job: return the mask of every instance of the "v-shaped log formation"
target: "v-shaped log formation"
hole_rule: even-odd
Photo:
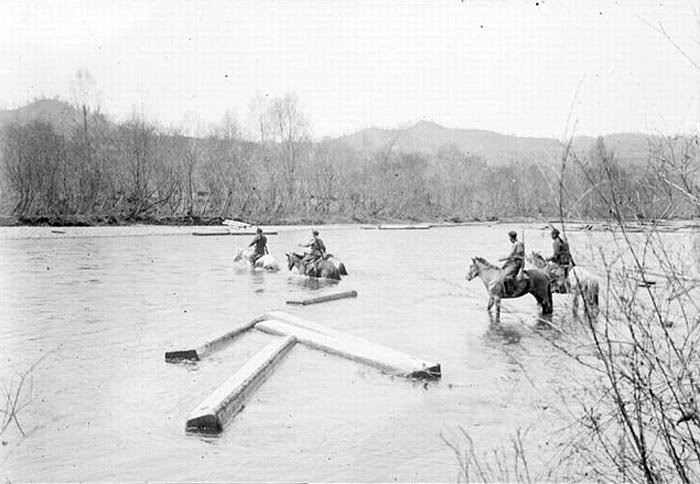
[[[265,347],[208,397],[188,416],[186,427],[190,432],[220,433],[226,422],[243,408],[246,400],[296,342],[378,368],[389,374],[410,378],[437,379],[441,377],[441,364],[428,362],[385,346],[374,343],[280,311],[272,311],[194,350],[166,353],[166,361],[197,360],[223,347],[245,331],[253,327],[261,331],[283,337]]]

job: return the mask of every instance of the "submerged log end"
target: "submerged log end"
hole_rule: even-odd
[[[436,365],[424,368],[413,372],[408,375],[411,378],[431,380],[436,380],[441,378],[441,364],[436,364]]]
[[[182,350],[167,352],[165,354],[165,361],[169,363],[175,363],[183,361],[199,361],[200,359],[197,350],[191,349],[189,350]]]
[[[186,424],[186,431],[188,432],[210,434],[217,434],[222,432],[223,428],[223,424],[217,414],[211,414],[201,415],[189,419]]]

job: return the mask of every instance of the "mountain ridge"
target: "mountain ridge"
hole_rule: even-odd
[[[498,165],[507,164],[512,161],[532,161],[536,158],[541,161],[554,161],[560,159],[564,145],[560,141],[554,138],[507,135],[489,130],[469,128],[447,128],[433,121],[423,120],[407,128],[401,129],[379,128],[369,128],[334,139],[361,153],[386,152],[389,148],[399,152],[413,152],[434,155],[442,148],[454,146],[464,153],[480,156],[488,163]],[[655,136],[638,133],[626,133],[622,132],[602,136],[608,148],[614,151],[619,159],[630,161],[642,161],[647,159],[649,140]],[[574,137],[572,147],[579,152],[585,152],[593,148],[598,138],[597,136],[581,135]]]
[[[391,150],[396,152],[425,154],[431,156],[446,148],[455,147],[464,154],[479,156],[491,165],[505,165],[512,162],[536,161],[541,162],[555,162],[561,158],[563,144],[555,138],[508,135],[489,130],[473,128],[449,128],[431,120],[422,120],[404,129],[372,127],[327,140],[332,143],[340,143],[364,155]],[[19,108],[0,111],[0,126],[12,122],[24,123],[36,119],[52,123],[59,132],[68,133],[79,123],[80,114],[74,106],[62,100],[54,98],[37,100]],[[638,133],[623,133],[610,134],[602,136],[608,149],[613,150],[620,161],[642,162],[648,158],[649,141],[660,137]],[[574,136],[572,147],[577,153],[586,153],[594,147],[598,136]]]

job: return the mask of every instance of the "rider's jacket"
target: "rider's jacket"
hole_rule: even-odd
[[[525,250],[523,242],[517,240],[511,244],[511,252],[508,257],[508,262],[523,262],[525,257]]]
[[[324,255],[326,251],[325,245],[321,239],[317,236],[314,236],[312,240],[309,245],[311,249],[311,253],[319,257]]]
[[[554,262],[565,267],[571,263],[571,255],[569,249],[568,243],[560,238],[558,237],[553,240],[553,255],[551,259]]]
[[[259,253],[264,254],[267,242],[267,238],[262,234],[258,234],[249,245],[250,246],[256,245],[255,246],[255,250],[254,248],[255,253]]]

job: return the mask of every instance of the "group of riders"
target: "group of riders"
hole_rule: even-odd
[[[508,235],[511,243],[511,249],[509,255],[498,260],[505,262],[502,267],[504,271],[504,283],[506,292],[511,292],[519,280],[528,277],[522,270],[525,262],[525,250],[524,243],[518,239],[517,231],[510,231]],[[553,241],[553,255],[545,260],[552,262],[562,270],[565,279],[568,274],[568,270],[575,265],[571,256],[568,243],[560,237],[560,231],[553,227],[550,234]],[[326,247],[317,230],[312,229],[312,239],[307,243],[299,246],[311,249],[303,256],[302,263],[306,266],[310,264],[316,265],[327,256]],[[267,239],[261,228],[257,228],[257,234],[249,246],[255,248],[250,257],[250,262],[254,266],[256,261],[268,253],[267,244]]]
[[[512,292],[516,286],[519,280],[527,278],[527,274],[522,271],[525,261],[525,250],[524,243],[517,239],[518,233],[511,230],[508,234],[511,244],[511,249],[509,255],[498,260],[505,262],[502,268],[504,271],[504,288],[506,293]],[[564,279],[568,276],[569,270],[575,265],[567,242],[561,238],[559,230],[553,227],[551,228],[551,237],[553,241],[553,255],[545,260],[553,263],[560,269]]]
[[[312,238],[308,244],[300,244],[300,247],[309,248],[309,252],[304,255],[301,262],[306,266],[311,264],[316,268],[319,262],[327,257],[327,252],[326,247],[323,241],[319,236],[319,231],[313,228],[312,233]],[[248,247],[255,247],[249,259],[252,265],[255,266],[256,261],[268,253],[267,244],[267,238],[263,233],[262,228],[257,228],[256,235]]]

